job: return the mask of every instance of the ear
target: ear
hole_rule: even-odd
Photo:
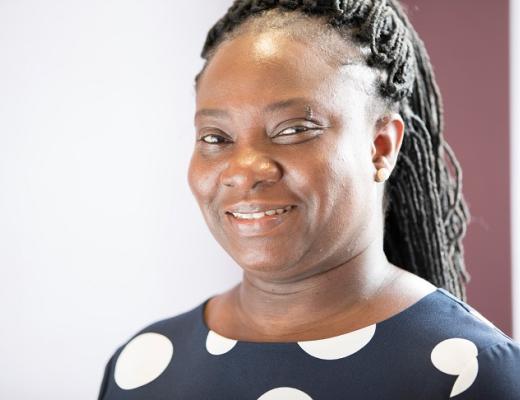
[[[399,113],[393,113],[379,119],[376,124],[376,130],[372,146],[372,161],[376,171],[382,168],[387,168],[390,173],[394,169],[399,151],[401,147],[404,135],[405,124]]]

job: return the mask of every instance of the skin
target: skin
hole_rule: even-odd
[[[323,55],[316,42],[292,39],[282,31],[270,31],[258,34],[245,33],[220,45],[201,76],[197,88],[195,121],[196,141],[188,172],[188,182],[212,235],[243,270],[243,281],[226,292],[212,297],[205,308],[204,317],[208,327],[223,336],[243,341],[264,342],[285,342],[326,338],[355,330],[386,319],[410,306],[435,289],[430,283],[388,262],[383,250],[383,222],[382,201],[384,185],[375,181],[377,169],[384,167],[391,171],[394,167],[404,134],[404,122],[399,114],[385,111],[375,91],[376,72],[358,62],[361,56],[355,46],[337,42],[349,60],[346,66]],[[241,201],[262,201],[296,205],[290,217],[271,234],[249,237],[241,235],[232,229],[224,210]],[[272,105],[291,99],[283,108],[272,109]]]

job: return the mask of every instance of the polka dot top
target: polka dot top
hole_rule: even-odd
[[[384,321],[357,330],[325,339],[296,342],[255,342],[239,341],[224,337],[209,329],[204,322],[203,311],[208,300],[186,313],[154,323],[141,331],[115,352],[107,364],[98,400],[204,400],[208,399],[267,400],[323,400],[327,399],[398,400],[460,399],[483,400],[520,400],[520,345],[514,342],[474,309],[440,287],[409,307]]]

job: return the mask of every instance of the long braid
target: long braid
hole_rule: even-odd
[[[310,16],[325,18],[329,25],[341,33],[352,33],[357,41],[370,47],[370,53],[365,60],[368,65],[387,72],[380,85],[380,94],[391,104],[397,104],[406,126],[404,139],[395,168],[385,187],[385,224],[384,249],[389,261],[410,271],[451,292],[462,299],[466,299],[465,286],[470,277],[465,269],[462,242],[469,219],[469,213],[461,192],[461,169],[451,149],[443,139],[443,108],[440,93],[435,80],[430,60],[424,45],[397,0],[236,0],[221,19],[209,31],[202,52],[207,64],[218,47],[235,29],[250,17],[262,15],[265,11],[276,8],[285,11],[297,11]],[[195,77],[197,81],[205,68]]]

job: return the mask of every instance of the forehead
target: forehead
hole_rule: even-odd
[[[361,52],[356,46],[350,45],[339,38],[337,43],[325,43],[317,38],[305,39],[280,30],[271,30],[263,32],[246,32],[222,43],[213,55],[200,78],[197,91],[197,108],[213,107],[225,105],[231,107],[244,107],[261,104],[290,97],[304,97],[331,104],[339,98],[374,94],[375,71],[365,65]],[[326,50],[331,46],[336,46],[336,52]]]

